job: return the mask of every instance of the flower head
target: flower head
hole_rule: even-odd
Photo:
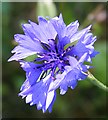
[[[20,44],[12,50],[12,53],[16,53],[7,61],[10,61],[15,60],[20,62],[21,66],[24,70],[26,73],[26,80],[23,84],[21,88],[21,92],[18,94],[23,97],[22,98],[26,97],[26,103],[30,103],[30,105],[37,105],[37,109],[42,109],[44,113],[48,109],[50,113],[56,97],[56,89],[60,87],[60,94],[64,95],[70,86],[71,90],[75,88],[79,80],[84,80],[87,76],[86,72],[90,67],[89,65],[85,65],[84,61],[91,62],[91,58],[95,56],[98,52],[95,51],[93,45],[96,40],[96,37],[93,37],[92,33],[90,33],[90,31],[91,25],[84,29],[79,31],[78,29],[79,25],[78,21],[73,22],[67,26],[65,24],[62,17],[61,13],[59,17],[55,17],[49,20],[46,20],[46,19],[42,17],[38,17],[38,20],[39,24],[29,21],[29,24],[23,24],[22,26],[25,34],[24,35],[20,34],[16,34],[14,37],[16,41]],[[24,58],[35,54],[38,56],[32,61],[28,62],[23,60]]]

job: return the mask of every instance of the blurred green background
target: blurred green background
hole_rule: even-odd
[[[97,36],[97,40],[95,44],[95,49],[100,52],[93,60],[92,66],[94,66],[95,67],[90,70],[92,72],[95,77],[105,84],[107,84],[106,81],[106,54],[106,40],[106,35],[108,39],[108,37],[106,33],[106,3],[102,3],[96,2],[98,3],[86,2],[68,2],[44,3],[32,3],[23,2],[25,3],[14,2],[16,3],[8,2],[3,2],[2,5],[2,73],[2,89],[3,87],[2,96],[2,103],[3,107],[2,110],[3,118],[102,118],[106,117],[106,107],[108,107],[106,103],[106,93],[99,88],[95,86],[86,79],[87,80],[81,81],[79,82],[77,87],[74,90],[68,89],[68,92],[64,95],[63,96],[59,94],[59,88],[57,91],[57,97],[53,107],[53,111],[50,114],[47,112],[43,114],[41,110],[39,111],[37,110],[35,106],[30,107],[29,104],[26,104],[24,99],[22,100],[18,95],[21,86],[25,79],[25,72],[21,69],[19,63],[14,61],[12,62],[7,62],[8,58],[12,55],[11,51],[15,46],[16,44],[13,39],[14,34],[19,33],[23,33],[21,26],[22,23],[27,23],[29,19],[35,22],[37,22],[37,16],[40,15],[53,17],[62,13],[64,20],[67,25],[71,22],[78,20],[80,24],[80,28],[83,28],[89,25],[89,24],[93,24],[92,30],[93,34]]]

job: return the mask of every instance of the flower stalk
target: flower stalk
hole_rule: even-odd
[[[107,92],[108,92],[108,87],[95,78],[88,70],[88,80],[93,83],[93,84],[97,86],[103,90]]]

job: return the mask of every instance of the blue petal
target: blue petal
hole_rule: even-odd
[[[54,96],[52,101],[49,107],[48,108],[48,109],[51,114],[52,110],[52,107],[56,99],[56,92],[54,90]]]
[[[89,45],[89,44],[93,45],[97,38],[96,39],[96,35],[94,38],[92,33],[88,33],[84,36],[86,37],[82,40],[84,44]]]
[[[39,41],[36,40],[34,41],[29,37],[25,35],[17,34],[13,37],[15,37],[15,40],[20,44],[14,48],[14,49],[10,52],[15,53],[8,61],[17,60],[17,61],[21,59],[25,58],[31,55],[35,54],[39,52],[43,52],[44,51]]]
[[[46,19],[41,16],[38,16],[38,20],[39,24],[43,25],[43,26],[47,24],[48,22]]]
[[[32,101],[32,94],[28,94],[28,96],[26,98],[26,103],[28,103]]]
[[[87,74],[81,71],[79,74],[79,79],[77,80],[83,80],[87,78]]]
[[[38,25],[35,23],[29,20],[29,22],[31,25],[35,33],[36,39],[37,39],[43,42],[43,41],[47,43],[48,41],[45,35],[42,33],[40,28],[39,25]]]
[[[29,49],[27,49],[21,46],[17,46],[10,52],[15,53],[13,56],[8,59],[8,61],[16,60],[17,61],[21,59],[23,59],[31,55],[33,55],[37,53],[37,51],[33,51]]]
[[[71,36],[73,35],[77,32],[79,25],[78,20],[74,21],[76,22],[73,22],[67,26],[66,31],[66,36],[69,38],[73,37]]]
[[[57,33],[57,45],[58,51],[60,54],[63,50],[63,47],[67,44],[68,44],[70,40],[69,39],[66,35],[66,26],[63,20],[62,15],[61,13],[60,16],[55,18],[51,19],[51,22],[55,29]]]
[[[55,91],[54,90],[47,93],[47,94],[45,106],[45,110],[47,110],[50,106],[53,101],[55,95]],[[43,112],[45,112],[44,110]]]
[[[32,25],[31,27],[31,24],[22,24],[22,27],[24,32],[26,36],[28,36],[33,40],[35,40],[36,36],[35,30],[34,32]]]
[[[61,13],[60,16],[55,18],[51,19],[51,22],[55,29],[58,35],[59,39],[63,39],[61,38],[65,36],[65,34],[64,34],[66,26],[63,20],[62,15]]]
[[[57,33],[50,21],[48,21],[44,18],[40,16],[38,17],[39,25],[40,28],[42,33],[44,33],[42,34],[46,36],[47,40],[50,39],[55,39],[56,35],[57,35]],[[42,41],[42,40],[41,39],[41,41]],[[43,42],[44,42],[44,41],[43,40]]]
[[[44,43],[49,43],[48,39],[54,39],[55,38],[57,33],[56,32],[54,28],[50,22],[50,21],[47,22],[44,18],[40,17],[39,18],[39,25],[38,25],[35,23],[29,20],[29,21],[33,28],[35,32],[35,35],[37,39]]]
[[[60,40],[59,38],[59,42],[57,47],[59,52],[62,53],[64,49],[64,46],[70,42],[70,39],[69,38],[65,36],[66,37],[64,37]]]
[[[73,35],[71,37],[70,41],[73,42],[77,40],[82,39],[80,38],[86,34],[84,33],[88,33],[90,31],[91,25],[86,28],[77,32]]]
[[[84,63],[82,62],[86,61],[88,53],[86,51],[81,57],[78,62],[80,63]]]
[[[20,34],[16,34],[15,36],[14,34],[14,37],[17,43],[18,41],[19,45],[23,47],[31,50],[34,51],[42,52],[43,50],[43,49],[39,41],[37,40],[34,41],[34,40],[29,37],[25,35]]]
[[[73,87],[76,86],[77,82],[76,82],[78,78],[78,70],[76,69],[72,69],[70,72],[69,71],[65,77],[65,81],[67,82],[68,86],[72,86],[73,84]]]
[[[86,75],[85,73],[80,70],[82,69],[80,69],[76,67],[77,68],[72,69],[70,72],[69,71],[65,77],[64,82],[65,83],[66,82],[69,88],[70,86],[73,90],[77,85],[77,81],[80,80],[85,79],[87,77],[87,73]],[[64,85],[65,85],[65,84],[64,83]],[[64,87],[64,89],[65,89],[65,88]]]
[[[72,50],[71,50],[69,54],[72,55],[77,55],[79,59],[84,53],[88,53],[89,51],[88,47],[87,49],[85,45],[86,44],[81,43],[83,42],[79,42],[75,45],[77,46],[74,46]]]
[[[98,54],[100,53],[96,51],[92,51],[94,52],[90,55],[90,57],[94,57]]]
[[[36,69],[38,68],[36,67],[40,65],[37,65],[31,62],[27,62],[21,61],[20,63],[22,68],[26,71],[26,80],[21,87],[20,91],[21,89],[21,91],[28,87],[33,86],[31,85],[35,84],[39,77],[42,71],[40,69]]]
[[[56,80],[55,80],[52,82],[51,83],[49,90],[49,91],[56,90],[59,86],[60,88],[60,85],[64,78],[67,73],[65,70],[62,74],[57,74],[56,76]]]
[[[73,57],[69,56],[69,62],[72,68],[76,67],[76,66],[78,63],[77,59]]]
[[[60,94],[63,95],[67,92],[68,89],[67,84],[62,82],[62,84],[60,86]]]
[[[69,55],[69,61],[71,66],[65,66],[65,70],[62,74],[58,74],[56,77],[56,79],[53,83],[51,90],[56,89],[59,87],[60,87],[60,94],[63,94],[61,95],[65,94],[69,86],[72,90],[73,89],[77,86],[77,81],[80,80],[85,79],[87,76],[87,74],[83,73],[87,71],[87,67],[83,65],[83,63],[85,60],[87,56],[87,53],[85,53],[80,59],[78,62],[74,57],[70,57]]]
[[[51,75],[50,73],[49,75],[39,82],[36,83],[32,86],[28,88],[24,89],[23,90],[21,93],[19,93],[20,96],[25,97],[26,97],[26,103],[30,103],[30,105],[34,105],[35,103],[37,106],[38,111],[40,109],[42,109],[44,113],[48,108],[50,112],[51,110],[51,108],[55,100],[55,92],[54,90],[50,91],[49,90],[50,84],[52,80],[50,77]]]

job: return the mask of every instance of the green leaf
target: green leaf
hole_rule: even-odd
[[[64,51],[65,50],[69,47],[77,44],[78,40],[77,40],[73,42],[65,45],[64,47]]]
[[[24,59],[26,61],[31,62],[29,61],[34,61],[37,57],[37,55],[35,54],[30,56],[29,56]]]

